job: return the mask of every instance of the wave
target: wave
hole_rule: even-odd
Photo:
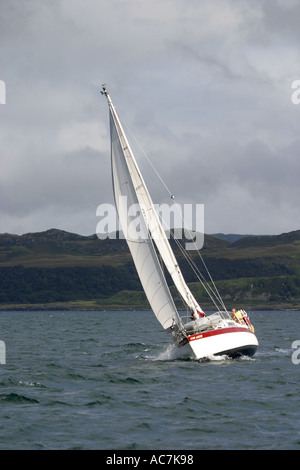
[[[31,382],[19,380],[18,385],[26,387],[41,388],[45,388],[47,387],[39,382]]]
[[[38,400],[22,395],[14,393],[7,393],[9,394],[4,394],[0,395],[0,401],[12,404],[38,404],[39,402]]]

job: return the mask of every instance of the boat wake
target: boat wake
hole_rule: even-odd
[[[233,360],[229,357],[225,355],[211,355],[204,358],[203,358],[196,360],[201,363],[216,362],[220,362],[231,361]]]
[[[213,362],[214,363],[231,363],[252,361],[256,361],[256,359],[252,357],[246,356],[248,355],[242,355],[238,357],[233,358],[226,355],[212,355],[205,358],[198,359],[197,361],[201,363]]]
[[[256,361],[255,358],[243,355],[237,358],[232,358],[226,355],[212,355],[204,358],[198,359],[191,353],[190,349],[184,347],[180,348],[174,344],[171,343],[164,347],[163,350],[160,350],[155,353],[149,354],[151,348],[145,350],[146,354],[139,355],[137,356],[146,360],[156,362],[181,361],[187,361],[196,362],[202,364],[233,364],[239,362]]]
[[[181,360],[194,360],[189,349],[182,348],[178,348],[176,345],[171,343],[166,346],[165,346],[162,351],[161,349],[155,353],[150,355],[144,356],[145,358],[154,362],[156,361],[158,362]]]
[[[163,350],[157,351],[157,353],[151,354],[143,355],[143,358],[154,362],[175,361],[191,361],[201,363],[208,363],[219,364],[232,363],[248,361],[256,361],[253,357],[242,355],[237,358],[232,358],[226,355],[212,355],[204,358],[198,359],[192,354],[189,348],[182,347],[181,348],[171,343],[164,347]]]

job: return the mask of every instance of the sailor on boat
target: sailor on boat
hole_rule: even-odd
[[[232,310],[232,318],[238,323],[242,323],[243,321],[243,316],[241,310],[236,311],[236,310],[234,307]]]
[[[244,310],[240,310],[236,311],[237,310],[233,308],[232,311],[232,316],[233,320],[237,322],[237,323],[244,324],[244,322],[247,326],[251,328],[254,333],[254,327],[253,327],[247,314]]]
[[[191,318],[192,322],[194,319],[194,321],[200,318],[202,318],[206,316],[204,312],[200,312],[199,310],[195,309],[191,312]]]

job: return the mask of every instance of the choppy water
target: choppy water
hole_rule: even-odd
[[[200,362],[188,357],[181,357],[150,312],[0,312],[0,338],[6,344],[6,364],[0,364],[0,449],[174,449],[300,449],[300,398],[299,394],[300,374],[299,354],[292,346],[294,341],[300,340],[300,312],[252,312],[251,317],[261,346],[254,358],[228,359]]]

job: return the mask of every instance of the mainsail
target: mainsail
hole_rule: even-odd
[[[154,241],[162,259],[171,276],[178,291],[189,308],[194,311],[196,316],[204,313],[186,284],[150,196],[118,117],[109,95],[105,89],[104,90],[109,106],[110,112],[111,146],[112,170],[115,201],[121,225],[147,298],[157,318],[165,329],[169,328],[175,323],[180,325],[180,319],[160,265],[153,243]],[[135,215],[130,213],[129,208],[135,205],[139,205],[141,212],[139,237],[131,232],[130,228],[134,222]]]

